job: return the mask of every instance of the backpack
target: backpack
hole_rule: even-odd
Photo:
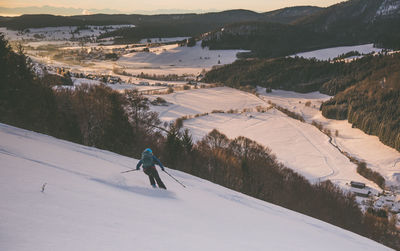
[[[141,157],[143,165],[144,168],[148,168],[154,166],[154,162],[152,153],[148,152],[149,151],[144,151],[142,154],[142,159]]]

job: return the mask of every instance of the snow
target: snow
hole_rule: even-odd
[[[322,102],[331,98],[329,96],[318,93],[302,94],[274,89],[272,93],[266,93],[264,88],[259,88],[258,92],[260,93],[261,97],[297,113],[301,114],[308,123],[315,121],[322,123],[324,127],[331,130],[333,137],[333,143],[340,147],[344,151],[349,153],[358,159],[366,162],[368,167],[382,174],[386,181],[387,185],[400,186],[400,181],[399,177],[400,169],[400,152],[380,142],[378,136],[368,135],[356,128],[352,128],[352,125],[346,120],[338,120],[326,119],[319,110],[319,108]],[[311,102],[310,108],[304,105],[307,101]],[[334,135],[336,130],[338,130],[338,137]]]
[[[336,47],[317,50],[299,53],[296,54],[291,56],[292,57],[299,56],[297,57],[302,57],[308,59],[314,58],[318,60],[327,60],[332,59],[339,56],[340,55],[353,51],[357,51],[362,54],[376,53],[382,51],[382,49],[376,48],[371,44],[363,44],[365,45],[348,46]]]
[[[95,26],[91,25],[84,29],[80,29],[79,27],[75,26],[43,27],[45,28],[30,28],[28,32],[20,32],[7,29],[3,27],[0,28],[0,32],[4,33],[8,39],[13,40],[44,40],[48,41],[67,40],[81,38],[96,37],[104,33],[116,30],[121,28],[134,27],[134,25],[125,24],[127,25],[117,25]],[[34,36],[41,36],[41,39]]]
[[[348,161],[348,159],[328,143],[328,137],[319,132],[317,128],[290,118],[275,109],[272,109],[265,113],[253,113],[236,115],[228,114],[213,114],[207,117],[198,118],[185,123],[185,126],[195,133],[195,138],[199,139],[215,128],[226,134],[230,138],[234,138],[240,136],[244,136],[272,149],[280,162],[304,176],[312,182],[317,182],[329,179],[335,183],[344,186],[352,180],[362,180],[364,183],[369,181],[355,173],[356,166]]]
[[[177,42],[191,38],[189,37],[168,37],[166,38],[146,38],[139,41],[140,44],[155,43],[162,43]]]
[[[396,14],[396,11],[398,14],[400,9],[400,5],[399,1],[393,0],[384,0],[383,2],[377,11],[376,16],[382,16]]]
[[[389,250],[389,248],[363,237],[304,215],[270,204],[230,190],[193,176],[167,168],[168,171],[186,185],[186,190],[162,172],[159,173],[169,189],[167,191],[150,188],[146,175],[141,172],[119,173],[135,166],[136,160],[113,153],[60,140],[44,135],[0,124],[0,192],[3,203],[0,204],[0,250],[22,251],[27,250],[122,250],[195,250],[363,250]],[[42,187],[46,182],[45,191],[41,192]]]
[[[198,75],[203,69],[207,70],[211,69],[213,65],[220,65],[229,64],[233,62],[237,59],[236,54],[240,52],[244,52],[244,50],[210,50],[206,47],[202,49],[200,40],[194,47],[180,46],[178,44],[164,45],[159,47],[149,48],[150,52],[136,52],[124,55],[117,61],[118,65],[123,66],[126,71],[130,73],[137,74],[144,72],[152,74],[156,73],[161,74],[193,74]]]
[[[84,78],[77,78],[71,77],[72,82],[73,80],[73,85],[75,86],[79,86],[83,84],[92,85],[101,85],[102,83],[101,81],[97,80],[88,79]]]
[[[160,96],[173,105],[165,107],[156,106],[151,108],[155,111],[158,112],[161,120],[169,122],[186,115],[194,115],[208,112],[209,113],[215,110],[222,110],[226,111],[230,109],[238,109],[251,108],[260,105],[264,105],[264,103],[255,96],[251,94],[227,87],[217,87],[219,88],[203,89],[198,89],[194,90],[177,92],[167,95]]]
[[[346,121],[329,120],[324,118],[319,110],[321,103],[329,99],[329,96],[317,92],[305,94],[276,90],[271,93],[266,93],[264,88],[258,88],[259,98],[252,94],[225,87],[191,90],[160,96],[172,105],[166,106],[153,106],[152,110],[158,112],[162,121],[170,122],[186,115],[193,115],[205,113],[211,114],[190,119],[184,121],[184,127],[190,130],[195,140],[199,140],[212,130],[217,129],[231,138],[245,136],[271,149],[279,161],[304,176],[311,182],[317,182],[329,179],[343,189],[348,191],[350,181],[357,181],[365,183],[377,194],[381,190],[377,185],[361,176],[356,171],[356,165],[350,162],[339,150],[329,143],[329,137],[310,124],[314,120],[320,122],[333,133],[332,143],[359,159],[366,161],[369,167],[383,175],[389,185],[399,185],[400,181],[396,179],[400,171],[400,153],[393,149],[384,145],[374,136],[367,135],[360,130],[354,128]],[[306,123],[290,118],[276,109],[270,109],[264,113],[256,112],[256,106],[269,107],[268,100],[279,105],[304,116]],[[221,110],[226,112],[231,109],[237,109],[239,113],[210,113],[214,110]],[[241,112],[247,108],[252,108],[252,112]],[[335,130],[339,130],[339,137],[334,136]],[[312,104],[308,107],[304,104],[308,101]]]

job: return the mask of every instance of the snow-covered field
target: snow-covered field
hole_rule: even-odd
[[[172,81],[162,81],[150,80],[138,78],[129,78],[122,76],[123,82],[121,83],[109,84],[111,83],[104,83],[98,80],[95,80],[83,78],[76,78],[72,77],[71,79],[73,82],[73,86],[63,86],[58,88],[68,88],[73,89],[77,86],[84,84],[89,85],[105,85],[109,87],[114,90],[121,92],[126,92],[124,91],[135,89],[139,91],[164,91],[170,87],[177,87],[181,86],[186,85],[187,82]],[[155,86],[159,83],[167,86]],[[139,83],[147,83],[150,85],[142,85]],[[133,82],[130,83],[129,84],[128,80]]]
[[[168,37],[166,38],[148,38],[140,40],[139,43],[143,44],[152,43],[162,43],[175,42],[184,40],[189,38],[191,37]]]
[[[301,94],[283,91],[274,91],[270,94],[265,93],[265,89],[259,88],[260,98],[254,95],[226,87],[219,88],[191,90],[161,96],[172,105],[166,107],[154,106],[153,110],[159,112],[162,121],[171,121],[183,116],[199,114],[219,110],[238,109],[239,112],[246,108],[253,108],[253,112],[246,112],[238,114],[220,113],[214,113],[207,116],[202,116],[184,121],[184,127],[189,128],[195,140],[198,140],[215,128],[230,137],[245,136],[271,149],[276,155],[279,161],[308,178],[312,183],[328,179],[347,190],[349,187],[348,183],[353,180],[366,183],[375,194],[381,190],[372,182],[359,175],[356,171],[356,165],[352,163],[333,146],[329,142],[329,138],[315,127],[311,125],[312,119],[321,122],[334,133],[336,129],[340,132],[338,137],[333,136],[333,142],[352,155],[367,162],[368,166],[381,173],[390,185],[399,185],[400,181],[396,180],[400,171],[400,153],[393,149],[384,145],[374,136],[370,136],[357,129],[353,128],[347,121],[328,120],[323,118],[319,109],[321,102],[331,97],[319,93]],[[288,109],[303,115],[307,123],[290,118],[276,109],[270,109],[264,113],[256,112],[254,108],[258,106],[269,107],[268,100]],[[304,104],[308,101],[312,102],[309,107]]]
[[[178,44],[166,45],[158,47],[150,48],[150,52],[136,52],[125,55],[118,60],[117,64],[124,67],[128,73],[140,74],[140,72],[144,71],[151,74],[193,74],[198,75],[203,69],[207,70],[211,69],[213,65],[220,65],[229,64],[233,62],[237,59],[236,54],[239,52],[243,52],[243,50],[210,50],[206,47],[202,49],[200,40],[194,47],[180,46]]]
[[[55,41],[64,40],[64,41],[72,39],[88,37],[96,37],[104,33],[116,30],[121,28],[134,27],[134,25],[127,24],[125,25],[117,25],[95,26],[87,26],[83,29],[79,27],[75,26],[62,26],[56,27],[34,28],[30,28],[28,31],[20,32],[12,30],[9,30],[3,27],[0,27],[0,32],[4,33],[6,37],[11,40],[34,40]]]
[[[165,107],[166,106],[153,106],[152,109],[157,112],[158,112],[161,120],[169,122],[176,120],[176,119],[186,115],[194,115],[208,112],[209,114],[214,110],[221,110],[226,111],[232,109],[237,109],[241,110],[245,108],[252,108],[260,105],[264,105],[264,102],[251,94],[227,87],[218,87],[220,88],[204,89],[200,89],[178,92],[167,95],[160,96],[173,105]]]
[[[345,120],[333,120],[324,118],[319,110],[321,102],[329,99],[331,97],[317,93],[303,94],[279,90],[275,90],[271,93],[266,93],[264,88],[259,88],[259,93],[264,100],[268,100],[297,113],[301,114],[308,123],[315,121],[322,123],[324,127],[331,130],[333,138],[333,142],[343,150],[355,157],[366,162],[369,168],[382,174],[388,185],[400,186],[400,153],[394,149],[385,145],[379,141],[377,136],[368,135],[356,128],[352,128],[352,125]],[[307,101],[311,102],[310,106],[304,105]],[[335,136],[336,129],[338,132],[338,136]]]
[[[106,73],[111,73],[114,67],[123,69],[126,73],[136,75],[143,73],[153,75],[169,75],[169,74],[198,76],[204,70],[210,70],[213,66],[218,65],[229,64],[233,62],[237,59],[236,54],[243,50],[210,50],[206,47],[202,48],[199,41],[196,46],[192,47],[181,46],[175,44],[149,48],[149,52],[136,52],[125,54],[116,61],[101,61],[95,60],[88,62],[90,65],[83,67],[79,65],[68,65],[58,62],[51,61],[51,64],[56,64],[70,68],[75,71],[90,72],[99,74]],[[104,48],[116,46],[100,46]],[[37,58],[38,62],[41,59]]]
[[[363,44],[365,45],[348,46],[336,47],[317,50],[313,51],[298,53],[294,55],[292,55],[292,57],[296,56],[306,58],[308,59],[312,58],[316,58],[318,60],[327,60],[332,59],[339,56],[340,55],[353,51],[357,51],[362,54],[377,53],[382,51],[382,49],[376,48],[371,44]]]
[[[0,193],[3,203],[0,204],[0,250],[24,251],[29,250],[69,250],[172,250],[176,251],[199,250],[360,250],[390,250],[373,241],[323,222],[247,196],[181,172],[167,169],[173,175],[183,182],[188,188],[182,187],[165,174],[160,172],[161,177],[168,187],[167,191],[151,188],[144,172],[119,173],[135,166],[136,160],[105,151],[55,139],[51,137],[5,125],[0,123]],[[44,192],[40,191],[45,183]]]

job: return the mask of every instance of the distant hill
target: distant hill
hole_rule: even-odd
[[[63,16],[59,16],[44,14],[37,15],[36,13],[31,15],[24,15],[16,17],[11,17],[4,20],[0,19],[0,26],[15,30],[22,30],[32,28],[54,27],[59,26],[72,26],[95,25],[103,25],[120,24],[124,24],[128,22],[120,21],[116,19],[109,18],[89,19],[84,16],[69,17]]]
[[[315,12],[309,15],[296,19],[287,26],[278,26],[271,28],[271,25],[267,23],[239,24],[229,25],[218,31],[208,34],[203,41],[203,45],[216,49],[220,49],[227,48],[231,49],[235,48],[248,49],[254,52],[248,56],[274,57],[287,55],[291,53],[337,46],[371,43],[384,47],[398,49],[400,45],[400,6],[399,1],[387,0],[350,0]]]
[[[66,16],[73,15],[80,15],[85,12],[91,13],[95,13],[114,14],[121,13],[120,11],[112,9],[88,9],[74,8],[58,7],[45,5],[43,6],[34,6],[20,7],[10,8],[0,7],[0,13],[7,14],[15,15],[28,14],[41,14],[62,15]]]
[[[265,17],[264,21],[280,23],[291,23],[304,18],[311,15],[319,12],[323,10],[324,8],[317,7],[313,6],[299,6],[295,7],[291,7],[280,9],[273,11],[263,13]]]
[[[350,27],[354,27],[362,25],[368,25],[381,18],[389,18],[398,17],[400,13],[400,2],[392,0],[350,0],[329,7],[313,15],[299,21],[296,23],[309,26],[318,31],[326,31],[340,29],[345,26]]]
[[[263,23],[290,23],[302,18],[306,15],[310,15],[320,10],[322,8],[307,6],[299,7],[287,8],[280,10],[264,13],[259,13],[251,11],[238,9],[220,12],[189,15],[166,15],[150,16],[142,17],[146,19],[136,20],[137,27],[113,32],[103,35],[103,37],[112,36],[121,36],[125,42],[137,41],[143,38],[152,37],[194,36],[199,37],[204,33],[221,30],[221,28],[229,26],[233,24],[240,24],[252,22]],[[166,18],[170,18],[169,22],[165,22]]]
[[[240,9],[200,14],[188,13],[190,14],[170,14],[150,15],[130,14],[132,15],[118,14],[104,14],[86,15],[64,16],[42,15],[24,15],[17,17],[13,17],[6,20],[0,20],[0,26],[4,26],[11,29],[21,30],[29,28],[35,28],[53,26],[85,25],[134,24],[143,29],[148,30],[145,34],[139,32],[140,36],[136,34],[136,29],[123,30],[120,34],[126,39],[141,39],[141,36],[159,37],[161,33],[157,30],[163,30],[163,36],[196,36],[203,33],[219,29],[228,24],[256,21],[265,22],[290,23],[301,17],[314,13],[322,8],[308,6],[300,7],[287,8],[275,11],[263,13]],[[108,35],[113,37],[117,32]]]

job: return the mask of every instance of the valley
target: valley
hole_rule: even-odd
[[[266,245],[277,250],[319,250],[324,249],[385,250],[385,245],[398,250],[400,229],[400,55],[397,31],[400,18],[400,5],[391,0],[350,0],[328,7],[298,6],[262,13],[244,10],[233,10],[200,14],[55,16],[51,15],[27,15],[0,19],[0,85],[0,146],[2,195],[9,203],[0,207],[4,222],[0,227],[7,230],[7,242],[0,241],[0,248],[22,250],[32,247],[53,251],[64,236],[75,240],[59,251],[83,247],[90,250],[102,244],[101,250],[131,250],[133,239],[141,250],[156,250],[166,246],[174,250],[265,250]],[[147,177],[136,172],[119,174],[134,168],[143,150],[150,146],[172,175],[160,171],[163,180],[168,179],[167,192],[148,189]],[[131,235],[129,220],[137,223],[132,233],[140,234],[143,228],[160,239],[155,247],[147,248],[149,236],[142,239]],[[29,205],[33,205],[28,226],[24,228],[24,217],[20,217]],[[48,230],[54,231],[55,241],[45,242]],[[178,219],[172,233],[162,236],[173,223],[171,219]],[[240,236],[253,230],[250,241],[241,241]],[[187,187],[172,182],[175,176],[182,181]],[[56,228],[60,223],[68,232],[63,234]],[[35,231],[43,220],[47,229]],[[58,216],[66,217],[69,223],[62,219],[53,221]],[[188,225],[197,227],[189,231],[184,230]],[[83,233],[94,233],[78,235],[75,226]],[[75,208],[68,212],[68,202]],[[185,238],[181,243],[174,235]],[[112,232],[106,238],[101,232]],[[93,205],[98,209],[89,214]],[[131,216],[130,212],[146,217]],[[198,237],[212,228],[204,237]],[[191,243],[200,243],[194,249]]]
[[[234,62],[240,50],[211,50],[201,47],[199,41],[193,48],[181,44],[180,38],[143,39],[140,44],[112,45],[112,39],[106,42],[97,39],[99,31],[118,28],[104,26],[81,30],[79,34],[86,42],[82,40],[76,42],[71,35],[76,28],[59,27],[35,29],[25,33],[17,33],[1,28],[12,43],[20,42],[39,71],[57,75],[61,71],[72,75],[72,86],[58,86],[57,88],[71,88],[84,84],[105,85],[120,92],[136,89],[147,95],[152,100],[158,97],[166,100],[167,105],[150,107],[158,113],[161,120],[168,123],[184,117],[183,127],[190,130],[194,140],[199,141],[215,128],[231,138],[245,136],[271,149],[281,163],[302,175],[313,183],[329,180],[346,191],[352,191],[351,180],[367,184],[366,190],[373,196],[373,200],[379,202],[383,191],[378,185],[363,177],[357,173],[357,165],[353,163],[334,146],[338,147],[357,159],[366,162],[368,167],[385,177],[389,197],[395,196],[395,203],[389,207],[396,212],[400,210],[400,153],[382,144],[376,137],[367,135],[344,121],[325,119],[319,110],[322,103],[332,97],[317,92],[306,94],[277,90],[267,93],[265,88],[259,87],[254,94],[226,87],[218,87],[205,83],[197,82],[198,76],[221,64],[228,64]],[[327,60],[355,50],[365,53],[376,51],[370,44],[359,46],[335,48],[297,54],[303,57],[315,57],[319,60]],[[304,123],[289,117],[272,106],[272,103],[301,115],[305,119]],[[312,125],[312,121],[320,123],[334,135],[336,131],[339,136],[332,136],[332,146],[327,136]],[[115,53],[119,59],[110,60],[103,58],[108,53]],[[70,55],[78,55],[87,54],[82,60],[70,60]],[[159,80],[173,75],[177,80]],[[361,206],[367,203],[365,199],[358,198]],[[50,56],[60,52],[63,56],[59,57]],[[99,52],[103,57],[91,58]]]

